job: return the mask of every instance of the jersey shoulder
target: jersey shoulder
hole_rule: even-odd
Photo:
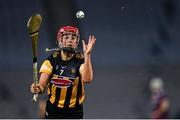
[[[75,58],[78,59],[84,59],[84,57],[83,53],[78,51],[78,52],[75,53]]]
[[[56,51],[52,53],[46,58],[49,60],[55,59],[59,56],[59,52],[57,51]]]

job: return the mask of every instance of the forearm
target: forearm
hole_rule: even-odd
[[[87,56],[86,54],[84,59],[85,59],[83,70],[82,72],[84,81],[87,82],[91,82],[93,78],[93,72],[91,60],[91,54],[87,54]]]
[[[41,75],[39,81],[39,85],[38,83],[40,90],[39,94],[45,93],[44,92],[45,90],[49,80],[49,75],[45,73],[41,73]]]

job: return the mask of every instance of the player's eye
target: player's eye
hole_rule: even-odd
[[[68,38],[69,40],[69,36],[65,36],[67,35],[63,36],[63,38],[67,40]]]
[[[72,40],[76,40],[76,36],[72,36],[71,38]]]

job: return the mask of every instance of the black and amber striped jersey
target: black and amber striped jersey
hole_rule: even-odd
[[[72,108],[83,103],[85,97],[84,88],[83,82],[82,82],[80,74],[79,69],[84,60],[83,56],[79,53],[75,53],[75,55],[68,61],[63,61],[61,58],[60,52],[54,52],[44,61],[40,69],[40,73],[46,73],[50,75],[50,81],[48,84],[48,88],[47,93],[48,91],[49,100],[52,104],[60,108]]]

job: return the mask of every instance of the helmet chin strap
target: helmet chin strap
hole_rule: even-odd
[[[64,47],[59,43],[58,45],[61,51],[62,49],[63,51],[63,52],[71,54],[74,54],[77,49],[78,48],[73,48],[69,46],[70,47]]]
[[[65,53],[74,54],[76,50],[76,49],[69,47],[63,47],[62,49]]]

